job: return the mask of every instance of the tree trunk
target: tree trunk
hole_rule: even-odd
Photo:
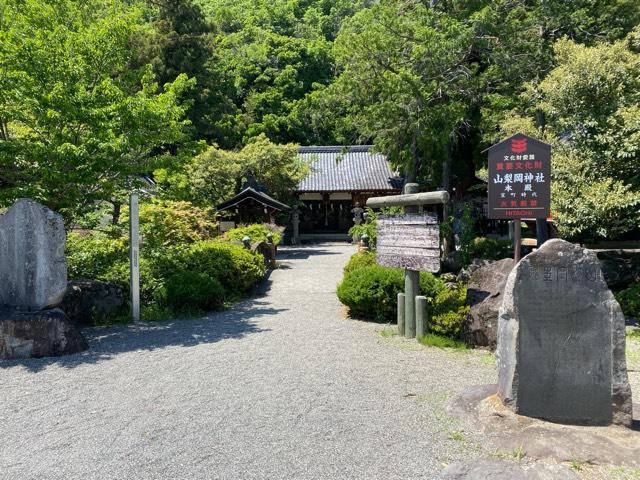
[[[442,165],[442,177],[443,187],[445,191],[449,192],[451,200],[443,205],[443,222],[448,222],[449,216],[450,216],[453,202],[452,179],[452,147],[450,143],[446,147],[446,155]],[[446,259],[455,249],[453,230],[449,228],[443,238],[443,257]]]
[[[121,214],[121,202],[117,201],[113,201],[112,204],[113,204],[112,217],[112,223],[113,225],[117,225],[119,223]]]

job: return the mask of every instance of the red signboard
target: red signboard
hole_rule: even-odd
[[[522,134],[518,134],[489,148],[488,159],[488,217],[495,219],[534,218],[548,218],[550,210],[551,147],[547,144]]]

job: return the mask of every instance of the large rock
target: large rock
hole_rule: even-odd
[[[512,271],[508,278],[500,311],[498,333],[499,396],[506,405],[511,407],[519,414],[567,424],[606,425],[613,423],[630,426],[632,422],[631,390],[628,381],[625,358],[625,326],[622,311],[605,282],[600,265],[595,253],[559,239],[547,241],[537,252],[525,256]]]
[[[508,277],[513,267],[513,259],[504,259],[488,263],[472,271],[468,284],[466,303],[471,307],[462,327],[462,338],[467,344],[478,347],[488,347],[492,350],[496,348],[497,340],[498,314],[503,298],[502,293]]]
[[[94,280],[77,280],[69,282],[65,296],[60,307],[62,308],[71,322],[77,325],[86,326],[99,324],[124,313],[126,308],[126,302],[124,290],[121,285]]]
[[[0,306],[14,307],[25,310],[39,310],[56,306],[61,302],[66,291],[67,279],[66,262],[64,253],[65,245],[65,232],[62,217],[44,206],[29,199],[19,199],[0,219],[0,302]]]
[[[68,320],[61,309],[52,309],[38,312],[21,312],[6,310],[0,311],[0,359],[18,359],[23,358],[57,356],[76,353],[87,349],[87,344],[85,340],[75,327]]]
[[[598,260],[600,260],[604,277],[609,287],[616,290],[627,288],[632,282],[640,282],[640,252],[634,252],[615,250],[597,251]]]

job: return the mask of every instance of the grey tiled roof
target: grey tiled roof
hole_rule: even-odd
[[[311,173],[301,181],[298,187],[298,192],[341,191],[374,191],[397,190],[401,188],[401,180],[393,170],[384,155],[370,152],[371,145],[346,147],[338,146],[312,146],[300,148],[300,156],[311,162]]]

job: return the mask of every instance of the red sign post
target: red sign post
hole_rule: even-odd
[[[494,219],[514,219],[514,256],[517,262],[520,257],[520,222],[521,218],[544,219],[549,217],[550,207],[551,146],[538,140],[522,134],[517,134],[488,148],[488,217]]]

